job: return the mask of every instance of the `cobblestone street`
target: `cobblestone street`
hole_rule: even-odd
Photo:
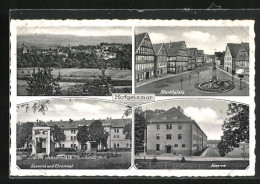
[[[212,80],[211,79],[212,75],[212,69],[211,71],[212,66],[204,66],[206,67],[199,68],[189,73],[187,73],[180,75],[156,81],[136,88],[136,92],[139,93],[155,93],[156,95],[167,96],[171,96],[174,94],[166,94],[162,92],[164,91],[168,92],[175,91],[179,91],[183,90],[185,94],[176,94],[174,95],[181,96],[245,96],[249,95],[249,86],[246,82],[242,81],[242,86],[240,90],[240,83],[239,79],[235,78],[234,79],[235,87],[233,90],[223,93],[207,93],[198,91],[195,89],[195,85],[198,81],[199,79],[199,82]],[[232,81],[232,77],[228,74],[224,72],[221,70],[217,69],[217,75],[220,80],[224,80],[224,79]],[[199,76],[198,74],[199,71]]]

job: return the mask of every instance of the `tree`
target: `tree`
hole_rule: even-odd
[[[85,125],[83,126],[79,126],[78,128],[78,132],[76,136],[78,141],[82,144],[86,144],[90,139],[89,138],[89,128]]]
[[[132,131],[131,123],[127,123],[129,124],[126,124],[123,130],[123,132],[125,135],[125,139],[127,139],[131,140],[132,139],[131,135],[132,133],[131,129]]]
[[[108,132],[105,131],[101,121],[96,120],[94,121],[90,124],[89,131],[89,135],[90,141],[96,142],[100,144],[101,144],[106,147],[107,145]]]
[[[18,123],[17,127],[17,131],[16,140],[17,148],[20,148],[24,146],[26,144],[24,143],[29,143],[32,139],[32,129],[34,125],[32,122],[27,122],[19,125]]]
[[[51,73],[53,69],[49,67],[45,67],[42,69],[40,68],[39,67],[37,72],[35,72],[35,69],[33,70],[32,77],[27,79],[28,88],[26,88],[28,95],[37,96],[52,96],[61,95],[61,88],[59,84],[57,83],[61,78],[60,74],[56,80]]]
[[[224,123],[222,127],[223,131],[223,135],[219,144],[218,143],[218,147],[221,157],[225,156],[228,152],[232,151],[235,147],[239,147],[239,143],[242,142],[249,142],[249,106],[241,104],[233,103],[229,103],[227,113],[228,117],[224,122]]]
[[[64,133],[59,126],[55,124],[53,127],[54,129],[54,142],[56,143],[60,143],[61,141],[65,141],[66,139],[66,137]]]
[[[146,127],[145,113],[142,109],[140,105],[139,107],[135,108],[135,152],[137,153],[143,151],[144,147],[144,134]]]

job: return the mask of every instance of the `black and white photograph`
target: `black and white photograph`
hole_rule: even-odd
[[[132,93],[132,74],[131,70],[132,66],[132,27],[110,27],[109,25],[105,27],[85,26],[47,26],[46,25],[34,27],[28,25],[17,27],[17,95],[20,96],[111,96],[112,93]]]
[[[131,113],[128,106],[99,100],[75,99],[62,98],[29,102],[17,105],[16,143],[16,164],[19,169],[39,169],[43,170],[48,169],[128,169],[131,164],[131,149],[132,145],[131,136],[131,126],[132,122]]]
[[[249,160],[250,154],[249,144],[250,140],[249,129],[249,105],[235,102],[221,100],[207,99],[186,99],[184,100],[171,100],[161,101],[139,106],[135,108],[135,164],[138,169],[204,169],[237,170],[246,170],[249,166]]]
[[[223,26],[219,27],[201,26],[175,26],[171,27],[153,26],[135,26],[135,89],[136,93],[154,93],[161,96],[171,96],[175,95],[196,96],[249,96],[249,65],[251,61],[249,59],[249,26],[231,26],[227,27]]]

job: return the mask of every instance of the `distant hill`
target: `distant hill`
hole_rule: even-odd
[[[70,46],[87,45],[97,45],[101,43],[102,42],[112,43],[116,43],[131,44],[131,36],[95,36],[93,37],[89,36],[85,36],[65,35],[48,35],[44,34],[38,35],[30,35],[26,34],[28,35],[17,35],[17,48],[21,48],[24,41],[27,46],[34,46],[42,48],[49,48],[47,47],[58,45],[65,46],[72,45]]]

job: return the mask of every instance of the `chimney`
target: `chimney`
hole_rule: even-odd
[[[182,113],[183,113],[183,109],[179,106],[177,106],[177,109]]]
[[[109,120],[111,118],[108,117],[105,119]]]
[[[73,120],[71,119],[69,119],[69,121],[71,124]]]
[[[62,122],[62,119],[59,121]]]

